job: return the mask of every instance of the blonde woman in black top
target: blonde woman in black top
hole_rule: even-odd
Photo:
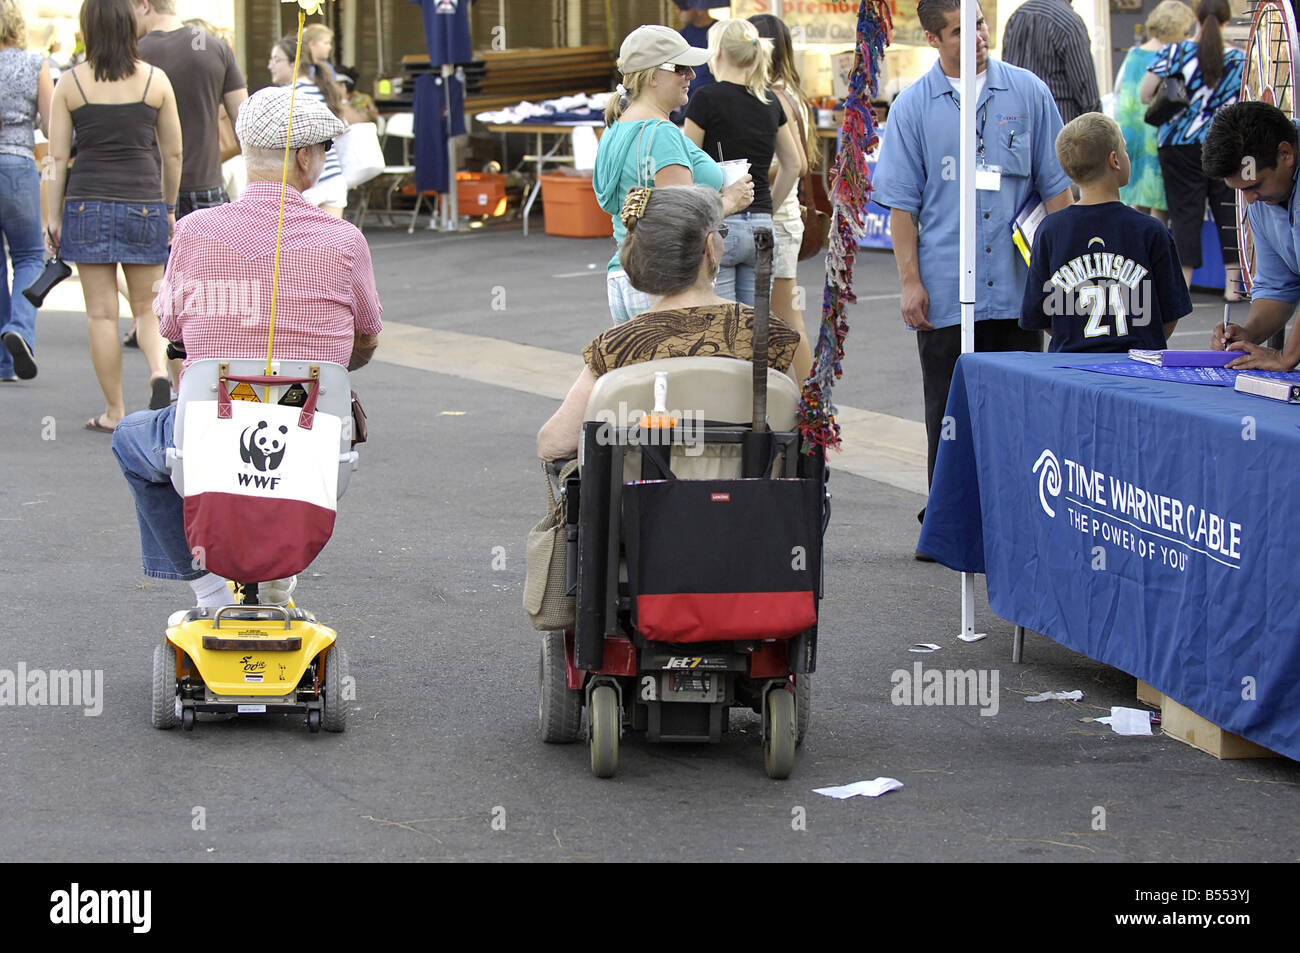
[[[729,232],[716,286],[719,295],[752,305],[754,301],[754,228],[771,228],[773,209],[779,207],[794,186],[801,157],[795,138],[782,132],[787,118],[775,95],[768,90],[772,40],[760,37],[754,25],[744,20],[724,20],[714,25],[709,32],[712,70],[716,83],[699,88],[688,105],[684,130],[687,137],[709,155],[720,160],[748,159],[754,186],[754,200],[746,210],[727,217]],[[769,183],[769,171],[775,156],[779,163],[776,179]]]

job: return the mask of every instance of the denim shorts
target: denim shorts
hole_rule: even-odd
[[[60,257],[67,262],[94,264],[128,264],[161,265],[167,261],[169,233],[165,203],[132,203],[69,198],[65,200],[60,243]]]

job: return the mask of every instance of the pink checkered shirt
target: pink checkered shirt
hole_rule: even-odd
[[[177,222],[169,260],[154,306],[164,338],[185,340],[187,363],[208,358],[266,358],[280,191],[280,183],[250,181],[238,202],[190,213]],[[274,359],[331,361],[347,366],[356,334],[379,334],[381,312],[368,245],[358,228],[307,203],[291,185],[285,188],[284,215],[274,333]]]

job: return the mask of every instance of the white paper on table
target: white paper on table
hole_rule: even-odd
[[[1151,726],[1151,711],[1122,707],[1112,707],[1110,716],[1095,719],[1096,722],[1109,725],[1115,733],[1128,736],[1152,735]]]
[[[1083,692],[1079,690],[1074,690],[1069,692],[1044,692],[1040,694],[1026,697],[1024,700],[1028,702],[1041,702],[1051,700],[1063,700],[1078,701],[1083,698]]]
[[[900,781],[890,778],[881,777],[871,780],[866,780],[840,786],[815,789],[813,792],[838,799],[845,799],[857,796],[877,797],[890,791],[900,789],[904,786]]]

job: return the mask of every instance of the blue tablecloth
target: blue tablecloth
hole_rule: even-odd
[[[996,614],[1137,677],[1228,730],[1300,761],[1300,507],[1293,514],[1300,463],[1300,408],[1219,388],[1102,375],[1057,366],[1098,362],[1098,355],[993,353],[962,355],[957,365],[919,548],[955,570],[986,573],[990,606]]]

